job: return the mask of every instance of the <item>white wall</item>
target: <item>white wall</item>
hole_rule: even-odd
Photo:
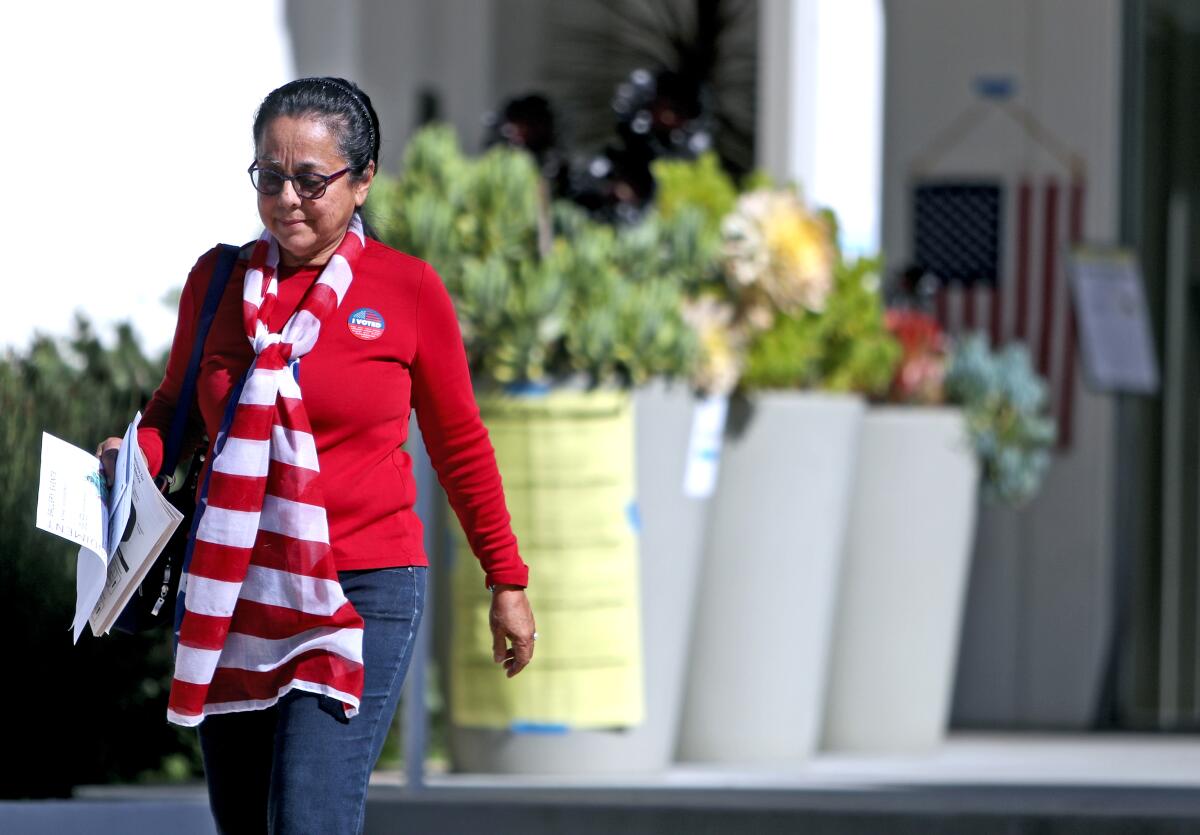
[[[254,194],[244,170],[252,161],[251,122],[261,97],[290,76],[290,49],[282,19],[282,0],[249,4],[228,0],[185,5],[132,0],[121,3],[13,3],[0,5],[0,29],[4,34],[0,73],[6,82],[5,129],[0,134],[5,199],[0,202],[0,227],[6,231],[5,302],[0,308],[0,346],[25,346],[34,332],[66,335],[76,309],[86,313],[104,336],[114,321],[131,319],[146,348],[157,351],[169,344],[176,314],[161,300],[180,286],[199,254],[217,243],[247,241],[259,232]]]
[[[381,165],[385,171],[397,170],[407,138],[417,126],[421,90],[432,91],[440,101],[442,119],[454,125],[467,148],[476,149],[482,137],[482,116],[494,103],[495,76],[493,62],[497,6],[472,0],[343,0],[335,5],[319,0],[287,0],[287,17],[295,45],[296,70],[298,75],[339,75],[353,79],[369,94],[381,121]]]
[[[988,511],[982,520],[965,623],[955,713],[959,724],[1081,726],[1091,719],[1110,623],[1112,454],[1115,412],[1110,398],[1090,395],[1079,383],[1074,442],[1070,451],[1057,459],[1040,498],[1023,512]],[[1120,52],[1121,2],[1112,0],[887,0],[887,56],[884,155],[884,246],[890,265],[903,265],[910,253],[908,175],[911,163],[941,129],[972,102],[971,81],[979,75],[1009,75],[1018,81],[1017,101],[1083,156],[1087,169],[1086,239],[1109,243],[1117,238],[1118,209]],[[938,174],[996,174],[1011,178],[1021,171],[1062,173],[1012,124],[995,114],[941,163]]]

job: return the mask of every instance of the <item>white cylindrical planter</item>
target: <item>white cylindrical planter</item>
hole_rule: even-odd
[[[676,746],[689,634],[709,500],[685,495],[683,487],[690,428],[698,402],[686,384],[654,382],[634,392],[635,429],[645,707],[644,721],[634,727],[610,730],[573,729],[557,735],[451,726],[450,733],[455,765],[458,770],[499,773],[612,774],[660,771],[670,764]],[[531,566],[532,580],[537,583],[537,564]]]
[[[731,405],[717,492],[712,510],[696,611],[680,747],[681,760],[712,762],[760,762],[800,760],[814,752],[820,733],[830,633],[863,408],[861,399],[842,395],[794,392],[761,393]]]
[[[837,614],[826,711],[824,747],[830,750],[919,750],[935,747],[944,737],[951,698],[964,595],[975,526],[979,469],[960,410],[945,408],[883,407],[869,410],[864,421]]]

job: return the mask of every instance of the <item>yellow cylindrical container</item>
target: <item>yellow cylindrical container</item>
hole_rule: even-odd
[[[552,390],[546,393],[482,395],[477,399],[494,448],[515,533],[524,559],[531,567],[530,597],[539,632],[534,663],[511,680],[492,659],[488,613],[491,600],[461,530],[454,524],[456,544],[453,572],[453,623],[450,660],[450,719],[458,727],[544,731],[630,727],[643,721],[644,712],[633,409],[629,392]]]

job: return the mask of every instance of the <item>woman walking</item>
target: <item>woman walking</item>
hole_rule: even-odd
[[[196,384],[197,413],[210,440],[196,530],[181,586],[176,664],[168,718],[199,731],[212,810],[221,833],[358,833],[362,828],[367,783],[397,705],[424,603],[426,565],[409,456],[404,450],[411,410],[415,410],[427,451],[492,590],[493,657],[512,677],[531,661],[534,620],[524,590],[529,576],[511,529],[493,451],[478,413],[452,303],[433,267],[368,237],[360,214],[379,161],[379,123],[368,96],[347,80],[329,77],[294,80],[266,96],[253,123],[255,158],[249,170],[265,232],[241,251],[207,334]],[[166,374],[146,409],[137,438],[152,474],[162,466],[164,441],[192,350],[196,321],[217,261],[216,248],[202,256],[187,278]],[[101,458],[111,459],[120,439],[102,443]]]

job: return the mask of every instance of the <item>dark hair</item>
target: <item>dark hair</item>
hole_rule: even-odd
[[[374,162],[377,170],[380,144],[379,120],[368,96],[354,83],[338,77],[309,77],[292,81],[272,91],[263,101],[256,114],[253,126],[253,136],[256,148],[262,138],[268,123],[281,116],[296,118],[310,116],[320,119],[336,137],[340,153],[347,161],[355,178],[362,177],[369,162]]]

